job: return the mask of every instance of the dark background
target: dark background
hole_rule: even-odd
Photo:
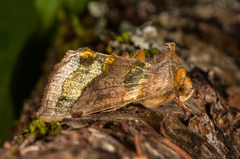
[[[63,12],[71,11],[71,14],[76,15],[82,15],[87,9],[88,0],[69,0],[71,1],[65,0],[56,1],[48,0],[27,0],[23,1],[7,0],[2,0],[0,7],[0,82],[0,125],[1,129],[0,134],[0,145],[10,136],[10,128],[14,123],[17,124],[21,108],[23,104],[23,100],[27,99],[42,71],[42,64],[45,58],[45,50],[51,45],[55,38],[59,28],[59,17],[62,11]]]

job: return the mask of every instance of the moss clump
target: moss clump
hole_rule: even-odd
[[[52,121],[48,124],[50,124],[50,128],[49,131],[50,129],[49,134],[52,135],[57,133],[61,130],[61,126],[59,122],[55,121]]]
[[[137,53],[134,51],[130,51],[129,56],[132,57]]]
[[[115,37],[115,39],[122,43],[126,43],[129,44],[130,42],[130,37],[128,33],[126,32],[122,32],[122,34],[120,35]]]
[[[24,140],[24,136],[21,134],[19,135],[18,136],[19,140],[22,141]]]
[[[145,58],[150,58],[154,56],[152,55],[159,54],[160,54],[160,51],[158,49],[154,48],[153,49],[149,49],[148,51],[148,49],[144,49],[145,51]],[[131,58],[133,56],[137,53],[135,51],[130,51],[129,55],[130,55]]]
[[[110,54],[114,51],[113,50],[111,46],[109,44],[106,48],[107,53]]]
[[[153,57],[153,55],[161,53],[160,52],[158,49],[154,48],[148,50],[147,49],[143,49],[145,50],[145,57],[148,58]]]
[[[32,122],[32,124],[30,124],[29,129],[30,129],[30,133],[33,133],[36,138],[40,138],[46,135],[48,129],[46,124],[45,123],[41,118],[38,119]]]
[[[18,135],[19,140],[22,141],[26,138],[31,134],[34,134],[35,138],[35,139],[39,139],[45,137],[43,136],[53,135],[57,133],[61,130],[61,126],[59,122],[55,121],[50,121],[52,122],[46,123],[42,120],[44,119],[39,118],[39,119],[34,120],[30,125],[28,129],[24,129],[22,134]]]

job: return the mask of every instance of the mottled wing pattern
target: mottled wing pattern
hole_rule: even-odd
[[[146,71],[147,63],[144,62],[137,59],[126,58],[117,56],[113,54],[113,55],[109,56],[104,65],[103,73],[99,76],[92,80],[92,81],[85,89],[83,94],[76,103],[72,106],[72,112],[80,112],[84,115],[105,110],[105,111],[115,109],[125,105],[130,102],[137,99],[137,96],[141,93],[140,90],[142,86],[147,84],[147,81],[150,77]]]
[[[137,54],[134,58],[129,58],[129,56],[120,57],[114,54],[110,55],[106,55],[94,52],[87,48],[83,48],[76,51],[69,51],[63,60],[55,68],[45,92],[41,109],[38,111],[37,116],[41,117],[46,121],[57,120],[61,120],[64,118],[71,118],[74,114],[85,115],[97,112],[112,110],[123,106],[129,103],[134,102],[142,103],[147,98],[153,98],[157,96],[160,96],[170,90],[171,92],[173,85],[173,72],[179,64],[173,63],[175,57],[171,48],[165,49],[162,54],[154,57],[152,61],[146,62],[143,60],[145,55],[143,50]]]

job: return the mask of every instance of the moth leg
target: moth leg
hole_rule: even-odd
[[[189,119],[191,114],[191,110],[190,109],[186,107],[184,103],[179,101],[179,98],[175,98],[174,101],[183,109],[185,116],[184,120],[185,120]]]
[[[179,96],[179,100],[181,103],[185,103],[192,95],[194,91],[193,89],[190,89],[188,93],[187,93],[183,96]]]

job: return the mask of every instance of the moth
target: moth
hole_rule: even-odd
[[[82,48],[75,51],[68,51],[62,61],[54,67],[54,71],[51,75],[42,100],[42,105],[37,113],[37,117],[41,117],[44,121],[48,122],[53,120],[60,121],[65,118],[72,118],[89,115],[90,114],[104,111],[105,112],[114,110],[122,107],[130,103],[138,103],[143,105],[148,108],[154,108],[173,100],[175,100],[183,109],[186,115],[191,111],[184,105],[185,101],[190,98],[193,92],[191,79],[186,76],[186,71],[184,67],[182,67],[178,58],[175,53],[175,43],[166,43],[165,48],[161,54],[154,55],[154,57],[150,59],[145,58],[145,53],[144,48],[131,58],[128,53],[118,57],[116,54],[107,55],[93,51],[88,48]]]

